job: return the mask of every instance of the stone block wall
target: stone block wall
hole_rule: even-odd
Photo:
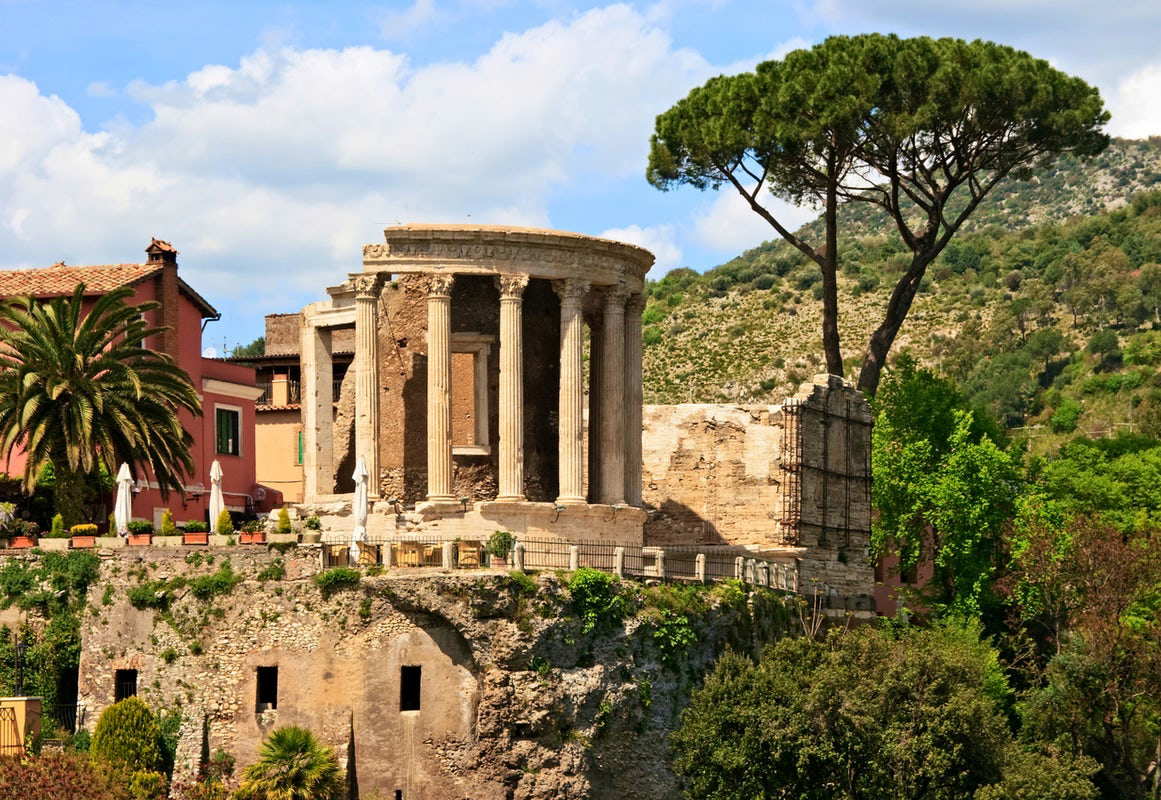
[[[795,555],[805,580],[818,579],[849,595],[870,595],[874,576],[866,554],[870,525],[870,411],[863,396],[838,378],[821,375],[781,405],[745,406],[688,404],[646,406],[644,411],[643,450],[644,500],[650,513],[645,529],[645,543],[661,545],[704,544],[743,546],[762,552]]]

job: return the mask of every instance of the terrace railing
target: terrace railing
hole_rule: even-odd
[[[704,583],[728,579],[819,599],[826,608],[870,609],[870,598],[841,598],[836,590],[825,583],[801,578],[797,560],[764,558],[742,548],[719,546],[639,546],[600,542],[571,542],[555,539],[518,537],[515,547],[502,564],[486,555],[484,539],[429,537],[405,535],[394,537],[374,537],[360,544],[359,566],[389,569],[410,568],[474,569],[499,567],[524,571],[573,571],[581,567],[589,567],[628,578]],[[323,537],[322,562],[324,567],[351,566],[349,541],[333,534]]]

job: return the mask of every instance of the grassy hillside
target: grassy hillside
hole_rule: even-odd
[[[1115,141],[1106,153],[1084,164],[1068,158],[1029,182],[1009,182],[988,202],[930,270],[893,352],[911,351],[921,362],[936,365],[962,382],[977,401],[1014,426],[1045,424],[1059,410],[1080,406],[1079,429],[1089,431],[1124,423],[1140,424],[1138,409],[1161,389],[1153,386],[1152,349],[1161,297],[1161,138],[1144,141]],[[823,370],[819,334],[819,275],[816,267],[783,242],[773,240],[703,274],[678,269],[650,285],[645,317],[646,398],[650,402],[765,402],[782,398],[804,379]],[[848,209],[841,239],[840,328],[850,376],[854,374],[871,328],[878,323],[889,290],[909,259],[893,230],[868,207]],[[1069,427],[1061,416],[1057,429]]]

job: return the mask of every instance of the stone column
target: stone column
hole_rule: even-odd
[[[499,475],[497,500],[511,502],[524,501],[523,370],[522,321],[522,295],[529,281],[528,274],[508,274],[497,277],[500,294],[500,370],[499,403]]]
[[[455,275],[436,274],[429,276],[427,306],[427,433],[428,502],[453,502],[450,427],[450,344],[451,290]]]
[[[311,324],[308,319],[301,330],[300,358],[301,372],[301,402],[303,421],[304,446],[303,459],[304,499],[308,502],[315,501],[321,495],[334,494],[333,439],[333,369],[330,331]]]
[[[625,500],[630,506],[642,506],[642,425],[643,383],[642,364],[642,313],[644,306],[643,294],[635,293],[629,297],[626,307],[624,326],[624,361],[625,373],[624,396],[625,418]]]
[[[356,382],[355,391],[355,458],[363,457],[369,476],[368,487],[370,498],[379,497],[380,477],[378,463],[378,428],[379,424],[378,401],[379,386],[377,372],[378,358],[377,313],[381,278],[379,274],[370,273],[357,276],[352,281],[355,291],[355,356],[354,365]]]
[[[589,319],[589,382],[587,435],[588,457],[587,471],[588,485],[588,503],[600,503],[601,469],[601,445],[600,441],[602,397],[602,364],[604,348],[603,343],[603,321],[600,313],[596,312]]]
[[[625,304],[628,294],[623,284],[606,289],[603,307],[602,355],[601,374],[601,394],[602,410],[600,422],[600,500],[606,504],[625,503],[625,369],[624,365],[625,345],[624,338]]]
[[[588,281],[570,278],[553,284],[561,302],[560,325],[560,362],[558,424],[558,450],[559,492],[557,503],[565,505],[584,503],[584,430],[583,407],[584,402],[583,369],[584,323],[582,313],[583,299],[589,288]]]

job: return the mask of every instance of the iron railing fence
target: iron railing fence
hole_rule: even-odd
[[[719,545],[645,546],[589,541],[577,541],[517,536],[519,551],[510,553],[502,566],[530,571],[570,571],[584,566],[632,578],[706,582],[737,578],[750,583],[790,592],[833,595],[831,588],[819,582],[802,583],[796,560],[763,558],[744,548]],[[392,537],[376,536],[360,544],[359,567],[470,569],[501,566],[485,552],[487,537],[469,538],[404,534]],[[323,541],[322,560],[324,567],[351,566],[350,541],[337,534],[326,534]]]

